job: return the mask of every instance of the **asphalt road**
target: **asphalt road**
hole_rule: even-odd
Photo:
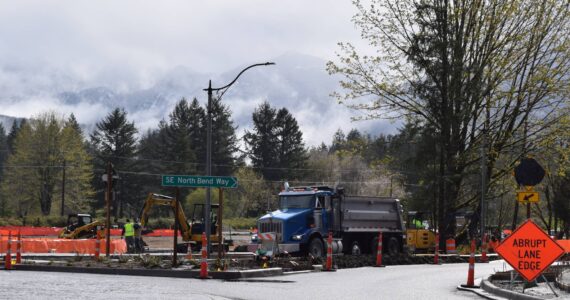
[[[313,300],[354,299],[481,299],[473,293],[458,291],[455,287],[466,282],[467,276],[468,264],[448,264],[446,265],[418,265],[390,266],[383,268],[374,268],[370,267],[340,270],[336,272],[316,272],[259,279],[241,282],[233,282],[214,280],[181,279],[129,276],[63,273],[16,271],[0,271],[0,299],[309,299]],[[504,266],[503,261],[495,261],[488,264],[476,264],[475,277],[487,276],[496,270],[503,270]]]

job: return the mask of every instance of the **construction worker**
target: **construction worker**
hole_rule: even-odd
[[[143,245],[142,234],[142,226],[140,222],[140,219],[137,218],[135,223],[134,226],[134,233],[135,231],[134,240],[134,248],[136,253],[142,253],[144,249]]]
[[[128,218],[125,223],[123,228],[122,235],[124,236],[127,246],[127,253],[133,253],[134,243],[134,236],[135,234],[134,223],[130,222]]]

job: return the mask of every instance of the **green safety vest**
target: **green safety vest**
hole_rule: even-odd
[[[132,223],[128,223],[124,225],[125,232],[124,233],[125,237],[135,236],[134,235],[134,224]]]

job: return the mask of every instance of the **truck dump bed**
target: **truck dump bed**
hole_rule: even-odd
[[[404,228],[402,216],[402,209],[398,199],[389,198],[358,196],[345,196],[341,203],[341,223],[342,231],[349,232],[376,232],[380,231],[391,232],[403,232]]]

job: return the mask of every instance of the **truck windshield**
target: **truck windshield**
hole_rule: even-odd
[[[314,207],[314,195],[301,195],[297,196],[281,196],[279,200],[279,206],[280,210],[284,210],[290,208],[310,208]]]

